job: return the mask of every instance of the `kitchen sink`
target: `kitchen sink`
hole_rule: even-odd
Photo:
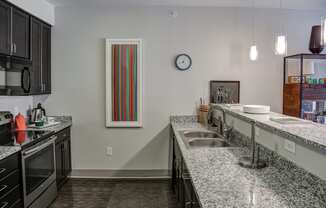
[[[180,133],[185,144],[187,148],[215,148],[228,147],[232,145],[226,141],[223,137],[218,134],[214,132],[204,131],[181,131]]]
[[[202,139],[192,139],[188,141],[189,146],[192,147],[226,147],[230,146],[225,140],[217,138],[204,138]]]
[[[190,131],[188,132],[184,132],[184,136],[188,138],[218,138],[218,135],[216,133],[212,132],[196,131]]]

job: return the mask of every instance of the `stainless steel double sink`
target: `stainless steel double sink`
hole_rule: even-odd
[[[214,148],[229,147],[233,145],[227,141],[223,137],[218,134],[214,132],[206,131],[181,131],[179,132],[187,148],[203,148],[207,147],[210,148]]]

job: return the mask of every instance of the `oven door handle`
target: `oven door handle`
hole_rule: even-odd
[[[30,150],[25,151],[22,153],[24,157],[28,157],[28,156],[36,153],[40,151],[46,147],[50,145],[53,145],[54,144],[54,140],[58,139],[57,138],[57,136],[53,136],[49,138],[52,138],[47,142],[37,147]]]

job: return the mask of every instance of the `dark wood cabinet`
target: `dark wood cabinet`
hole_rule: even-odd
[[[10,69],[17,64],[22,65],[24,69],[26,66],[30,73],[31,77],[30,81],[31,87],[30,91],[26,92],[21,92],[22,90],[9,94],[7,90],[0,92],[1,95],[28,95],[51,94],[51,26],[11,4],[6,1],[0,0],[0,57],[7,61],[4,65]],[[3,87],[11,92],[10,85],[6,83]]]
[[[31,34],[32,58],[31,79],[31,94],[35,94],[42,93],[43,86],[42,85],[42,60],[41,62],[42,54],[42,22],[36,19],[37,18],[32,18],[31,23]]]
[[[47,25],[43,24],[42,31],[42,75],[43,89],[43,93],[50,94],[51,92],[51,27]]]
[[[172,154],[172,188],[176,195],[178,203],[177,206],[179,208],[199,208],[201,207],[199,203],[198,198],[193,186],[192,181],[185,162],[184,162],[181,151],[174,135],[172,137],[173,142],[172,149],[173,147]]]
[[[31,37],[32,53],[32,67],[31,71],[32,79],[32,85],[31,94],[51,94],[51,28],[50,26],[35,18],[32,18],[31,23],[31,29],[32,33]]]
[[[22,206],[22,183],[21,179],[20,160],[19,153],[10,156],[0,161],[0,207],[10,207],[21,208]]]
[[[71,171],[71,151],[70,132],[70,128],[67,128],[57,134],[56,147],[55,145],[56,159],[56,180],[58,189],[60,189],[67,180],[67,178]]]
[[[0,0],[0,52],[2,55],[6,55],[21,59],[30,59],[30,18],[31,16],[27,13],[16,7],[2,0]]]
[[[0,1],[0,54],[9,55],[10,55],[11,51],[11,9],[10,5],[2,1]]]
[[[21,58],[28,59],[30,58],[30,15],[24,12],[17,8],[13,7],[12,8],[12,54],[13,56]]]

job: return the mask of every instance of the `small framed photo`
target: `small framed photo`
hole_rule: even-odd
[[[232,104],[240,103],[240,81],[221,81],[214,80],[210,81],[210,103],[227,103]]]

